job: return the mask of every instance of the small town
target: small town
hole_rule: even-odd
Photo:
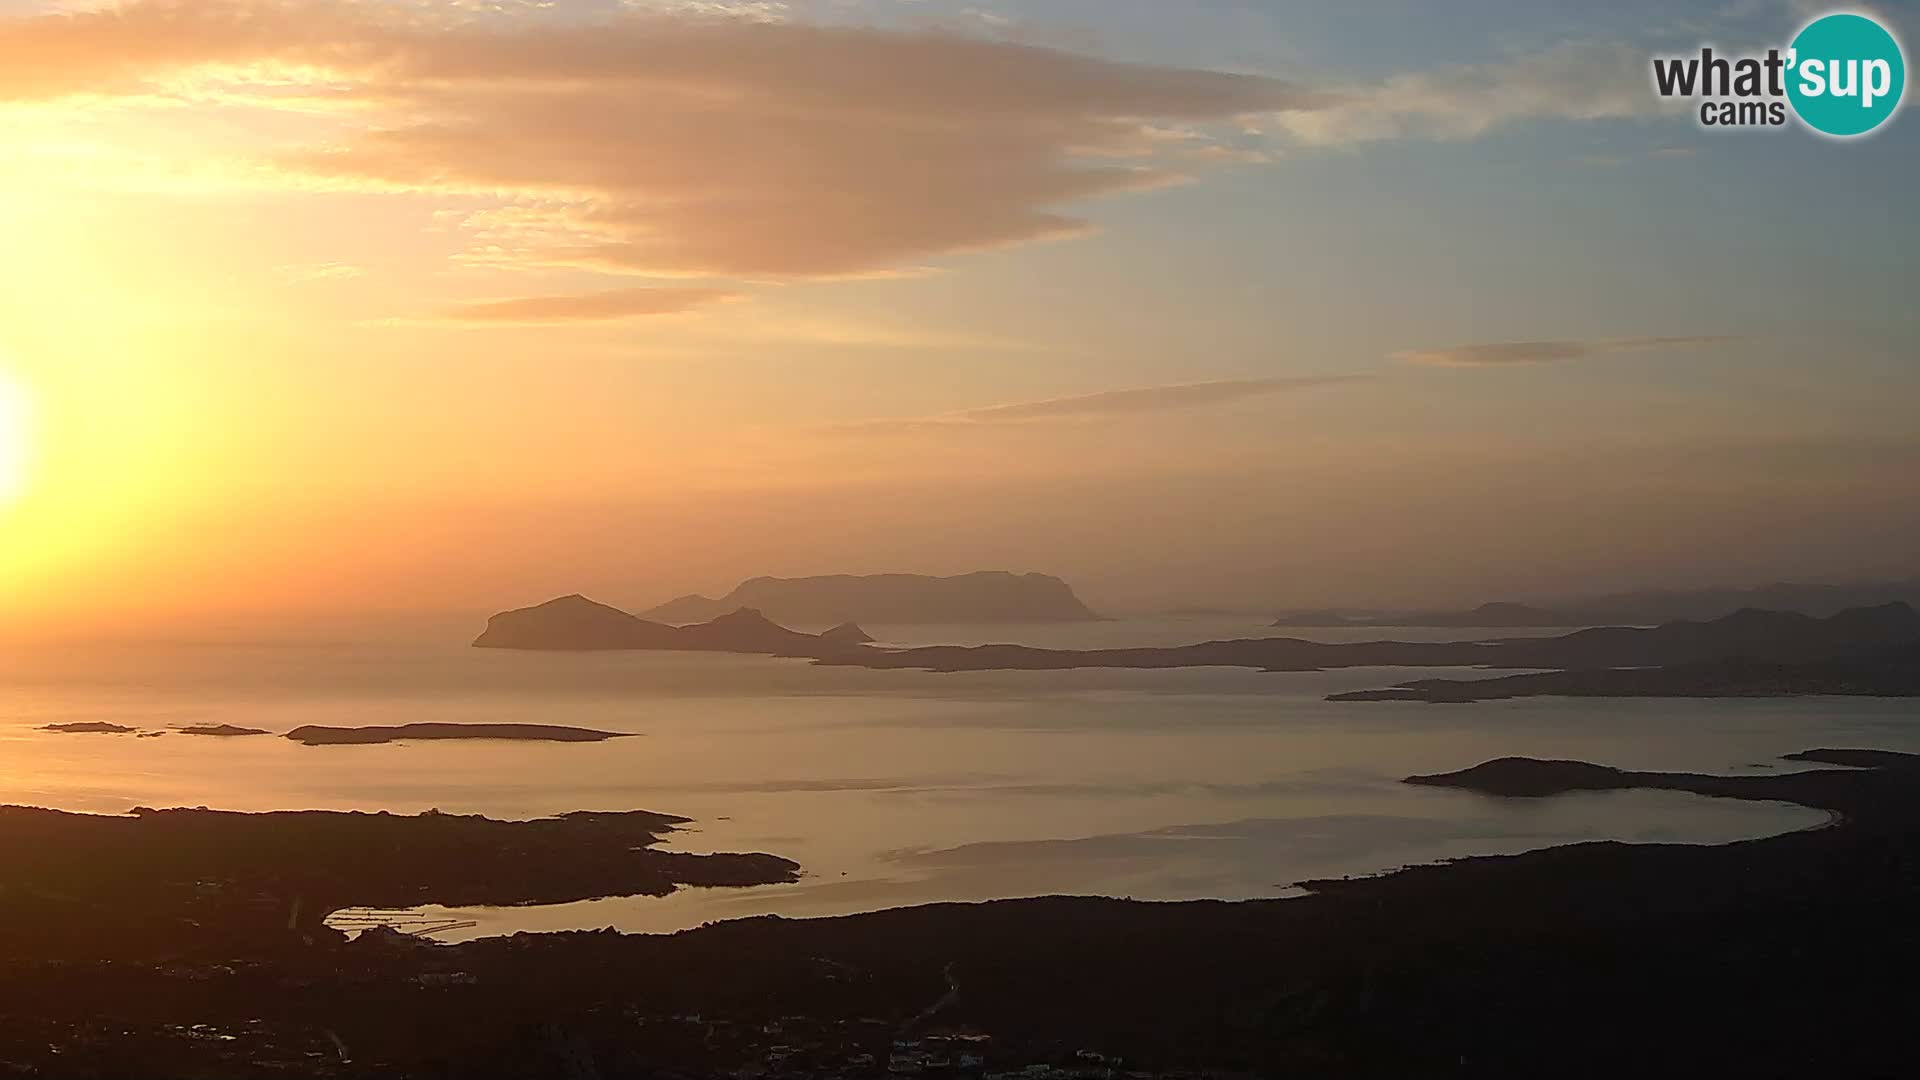
[[[638,1022],[656,1040],[690,1049],[697,1043],[714,1063],[737,1062],[705,1073],[683,1073],[741,1080],[783,1080],[787,1078],[852,1078],[890,1076],[961,1077],[976,1080],[1233,1080],[1239,1074],[1189,1070],[1160,1072],[1130,1068],[1123,1059],[1092,1048],[1024,1048],[1018,1051],[998,1045],[992,1035],[972,1029],[935,1030],[912,1037],[899,1035],[892,1024],[878,1018],[832,1020],[792,1015],[759,1025],[688,1014],[665,1018],[640,1018]]]

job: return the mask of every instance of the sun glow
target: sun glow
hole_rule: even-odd
[[[27,483],[31,442],[29,430],[29,399],[24,385],[4,371],[0,369],[0,510],[24,493]]]

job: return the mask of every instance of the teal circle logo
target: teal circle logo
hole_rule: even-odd
[[[1828,136],[1849,137],[1866,134],[1886,122],[1898,108],[1904,92],[1905,66],[1901,46],[1889,31],[1871,17],[1850,13],[1835,13],[1818,18],[1801,30],[1791,44],[1787,93],[1795,112],[1805,124]]]

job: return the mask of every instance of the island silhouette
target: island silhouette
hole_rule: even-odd
[[[315,725],[301,726],[287,733],[286,738],[307,745],[373,745],[404,741],[491,740],[580,743],[631,737],[633,734],[555,725],[499,723],[413,723],[404,725],[347,727]]]
[[[675,626],[647,620],[574,593],[531,607],[493,615],[482,634],[472,643],[474,647],[542,651],[707,651],[802,657],[819,657],[844,652],[871,640],[858,625],[842,624],[822,634],[805,634],[778,625],[757,610],[742,608],[701,623]]]
[[[1558,636],[1424,642],[1386,640],[1334,643],[1287,637],[1217,640],[1181,646],[1075,650],[1016,645],[879,647],[857,625],[845,624],[818,635],[790,630],[747,608],[701,623],[678,627],[655,623],[575,595],[493,616],[475,647],[540,651],[713,651],[813,659],[819,665],[949,672],[1004,670],[1141,669],[1236,667],[1278,672],[1374,666],[1459,667],[1549,670],[1486,680],[1423,679],[1382,689],[1335,694],[1329,700],[1459,702],[1548,694],[1584,696],[1789,696],[1815,694],[1904,697],[1920,694],[1920,612],[1902,601],[1848,610],[1823,618],[1793,612],[1742,610],[1711,621],[1680,620],[1653,627],[1593,627]],[[541,737],[534,728],[517,737]]]
[[[686,595],[641,613],[642,618],[670,624],[701,623],[742,607],[759,611],[772,620],[789,625],[975,623],[1068,623],[1100,620],[1062,579],[1045,574],[981,571],[949,577],[904,574],[838,575],[795,578],[757,577],[743,582],[722,598]]]

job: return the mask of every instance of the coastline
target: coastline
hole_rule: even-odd
[[[1088,1046],[1155,1070],[1422,1076],[1469,1061],[1475,1075],[1611,1075],[1652,1053],[1663,1066],[1786,1076],[1818,1059],[1840,1073],[1873,1074],[1898,1063],[1890,1040],[1868,1038],[1913,1003],[1886,978],[1920,960],[1909,921],[1920,878],[1920,756],[1817,751],[1788,759],[1872,766],[1753,776],[1619,772],[1609,785],[1692,790],[1719,797],[1791,800],[1841,816],[1821,827],[1725,845],[1586,843],[1409,868],[1368,878],[1307,882],[1307,897],[1237,902],[1152,903],[1058,897],[913,907],[826,919],[751,918],[672,935],[528,934],[443,946],[413,945],[392,935],[263,952],[212,949],[154,965],[62,963],[57,978],[75,994],[41,994],[53,968],[0,968],[0,1001],[20,1033],[0,1054],[61,1076],[113,1070],[101,1054],[193,1063],[180,1074],[149,1066],[146,1075],[245,1075],[181,1032],[202,1023],[275,1046],[312,1046],[324,1031],[346,1051],[289,1075],[509,1076],[558,1074],[567,1054],[585,1055],[605,1075],[623,1075],[622,1062],[670,1063],[686,1075],[718,1075],[791,1043],[840,1047],[870,1019],[883,1038],[920,1037],[912,1018],[959,986],[937,1016],[940,1028],[988,1036],[998,1061],[1048,1054],[1047,1046]],[[105,1016],[124,1030],[113,1046],[73,1040]],[[676,1018],[696,1014],[710,1038],[696,1046],[675,1040]],[[20,1057],[51,1031],[63,1054]],[[1587,772],[1563,790],[1589,790],[1601,772]]]

